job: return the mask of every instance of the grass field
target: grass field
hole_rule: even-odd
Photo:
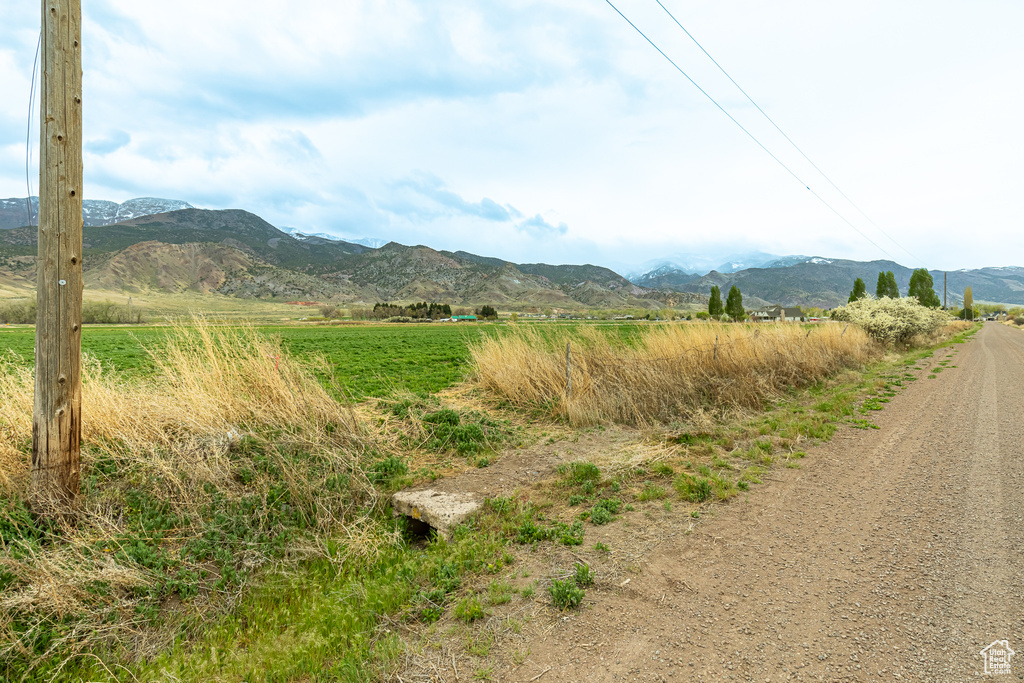
[[[330,390],[358,400],[368,397],[384,397],[397,391],[436,392],[463,380],[469,359],[468,344],[497,329],[494,325],[449,324],[437,325],[266,326],[258,328],[264,335],[280,338],[285,351],[299,358],[324,357],[334,373],[332,377],[322,379]],[[152,359],[142,346],[160,343],[169,328],[160,326],[118,327],[83,327],[82,349],[106,367],[134,376],[147,376],[156,371]],[[0,352],[12,351],[27,364],[33,363],[34,329],[30,327],[0,328]]]
[[[556,409],[553,394],[493,405],[469,397],[504,395],[488,385],[483,368],[515,368],[511,348],[494,344],[527,340],[526,352],[552,353],[552,386],[562,389],[565,331],[585,366],[628,367],[679,359],[662,337],[719,332],[723,344],[710,357],[725,368],[733,349],[749,365],[741,340],[727,341],[727,328],[626,324],[590,331],[586,324],[522,329],[486,324],[449,325],[225,326],[197,320],[174,327],[86,327],[82,347],[106,368],[87,363],[83,394],[83,484],[74,525],[34,517],[26,497],[32,409],[32,328],[0,328],[0,353],[9,348],[20,359],[0,372],[0,611],[0,680],[45,681],[359,681],[388,679],[399,670],[417,633],[434,633],[461,643],[459,667],[469,676],[492,681],[487,668],[465,669],[489,652],[488,615],[511,598],[491,595],[517,573],[524,578],[537,571],[524,557],[565,545],[587,555],[586,531],[653,509],[698,518],[701,506],[749,491],[773,465],[799,468],[805,442],[829,438],[842,422],[871,429],[870,415],[907,379],[893,366],[931,351],[898,355],[877,366],[843,371],[797,392],[776,387],[770,405],[681,423],[675,411],[654,411],[647,429],[630,432],[636,443],[603,442],[591,462],[563,463],[554,482],[541,482],[518,497],[491,499],[480,517],[457,529],[452,539],[423,540],[389,511],[390,492],[456,470],[489,467],[514,446],[560,433],[568,455],[585,431],[601,435],[605,426],[575,430]],[[477,391],[452,396],[429,396],[468,377],[475,352]],[[558,610],[577,605],[588,578],[577,576],[562,597],[550,595]],[[634,372],[615,384],[594,373],[590,380],[628,398],[628,386],[647,378]],[[815,337],[794,325],[789,343],[803,359]],[[386,399],[350,409],[336,394]],[[761,333],[751,351],[769,359],[777,356]],[[532,359],[519,376],[537,379],[543,374]],[[575,379],[579,400],[590,394],[582,374]],[[537,578],[521,595],[525,605],[534,599]],[[614,411],[598,416],[601,423],[622,418]],[[736,333],[747,340],[750,329],[736,325]],[[516,427],[516,417],[535,424]]]

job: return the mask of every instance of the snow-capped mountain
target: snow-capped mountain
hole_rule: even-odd
[[[98,226],[112,224],[150,215],[195,207],[183,201],[148,197],[131,199],[122,203],[102,200],[83,200],[83,217],[85,226]],[[39,203],[38,197],[32,196],[28,202],[23,198],[0,199],[0,230],[38,224]]]

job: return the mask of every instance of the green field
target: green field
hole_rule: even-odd
[[[288,352],[299,358],[324,357],[332,370],[332,377],[322,378],[332,390],[358,400],[389,395],[396,391],[435,392],[455,384],[463,379],[468,359],[468,343],[497,330],[499,326],[488,324],[441,324],[314,326],[261,326],[257,328],[265,335],[279,338]],[[88,327],[83,327],[82,351],[96,358],[105,366],[130,375],[144,376],[154,369],[151,359],[144,347],[158,348],[167,328],[156,326],[132,327]],[[30,327],[0,328],[0,352],[12,351],[27,364],[33,363],[34,329]]]

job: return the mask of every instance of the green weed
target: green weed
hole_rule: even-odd
[[[552,599],[553,605],[560,610],[564,610],[577,607],[582,601],[585,596],[585,590],[577,586],[574,580],[571,578],[566,580],[553,580],[549,589]]]
[[[453,613],[459,619],[467,623],[484,618],[485,613],[483,606],[478,598],[474,595],[469,595],[458,602],[454,608]]]
[[[586,564],[577,564],[575,568],[574,579],[576,585],[585,588],[594,584],[594,576],[590,566]]]

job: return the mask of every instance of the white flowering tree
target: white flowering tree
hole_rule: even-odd
[[[921,305],[916,298],[876,298],[869,296],[852,302],[833,310],[831,316],[833,320],[850,322],[861,327],[873,338],[886,345],[907,345],[915,335],[930,333],[940,328],[952,319],[948,314],[940,310]]]

